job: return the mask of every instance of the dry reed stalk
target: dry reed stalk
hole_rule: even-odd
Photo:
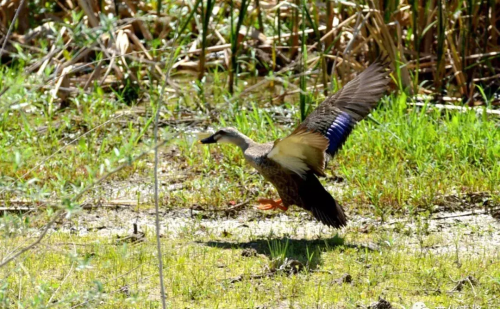
[[[102,65],[102,61],[99,61],[91,74],[85,83],[83,87],[84,92],[89,86],[91,82],[95,80],[99,80],[101,76],[100,76]]]
[[[376,41],[380,44],[383,49],[387,51],[395,66],[400,67],[400,70],[402,86],[403,87],[412,93],[413,91],[410,75],[407,68],[396,62],[398,58],[402,64],[406,64],[406,59],[404,54],[398,52],[396,45],[389,31],[387,26],[384,22],[380,12],[380,10],[376,9],[373,0],[369,1],[374,9],[372,12],[374,17],[372,21],[375,28],[375,33],[374,37],[380,38]]]
[[[92,28],[96,28],[99,27],[99,21],[96,16],[91,4],[90,4],[88,0],[77,0],[80,6],[83,10],[86,15],[87,15],[89,23]],[[102,84],[112,68],[115,71],[116,77],[121,80],[124,76],[120,69],[115,65],[115,54],[114,51],[112,57],[99,39],[98,43],[102,52],[109,58],[111,59],[109,68],[105,75],[101,81],[101,85]]]
[[[498,9],[497,5],[498,1],[495,1],[491,7],[489,16],[490,22],[490,27],[491,35],[490,33],[491,41],[493,44],[498,43],[498,36],[500,32],[498,28],[497,29],[498,22],[497,22],[500,17],[499,17],[497,8]]]
[[[34,71],[38,68],[37,75],[40,76],[44,71],[47,66],[50,62],[53,56],[57,53],[61,51],[61,48],[56,48],[56,45],[52,45],[50,50],[48,54],[44,56],[44,57],[33,64],[26,69],[27,72],[30,73]]]
[[[453,39],[449,31],[446,36],[449,49],[448,48],[448,53],[453,69],[455,78],[456,78],[459,89],[462,96],[466,96],[468,95],[466,79],[462,70],[460,69],[463,67],[457,50],[454,43],[453,44]]]
[[[152,35],[143,21],[139,20],[136,20],[135,22],[146,40],[153,40],[153,36]],[[132,18],[135,18],[137,14],[137,9],[133,2],[130,0],[121,0],[124,1],[127,6],[128,7],[131,14]]]
[[[281,35],[281,39],[293,37],[295,35],[292,30],[292,33],[282,34]],[[269,42],[279,41],[279,36],[275,35],[276,36],[269,36],[268,38]],[[319,28],[318,26],[318,31],[321,32],[326,30],[326,26],[320,26]],[[314,33],[314,30],[312,29],[306,29],[305,32],[306,34],[310,34]],[[287,48],[292,48],[290,47],[289,47]]]
[[[434,40],[435,32],[434,27],[429,27],[433,22],[438,11],[436,4],[436,0],[426,0],[427,3],[425,7],[425,12],[422,16],[422,25],[421,29],[428,29],[424,36],[423,41],[424,41],[423,48],[424,52],[428,52],[432,50],[432,45]]]
[[[99,27],[99,20],[94,11],[91,4],[88,0],[77,0],[79,5],[87,16],[89,24],[92,28],[95,28]]]
[[[148,59],[150,61],[154,61],[154,59],[150,54],[146,48],[140,41],[138,37],[132,32],[130,31],[126,31],[127,36],[131,39],[135,46],[139,47],[139,48]],[[157,63],[155,63],[154,67],[160,77],[163,79],[164,77],[163,71]]]
[[[334,17],[334,12],[332,4],[332,1],[328,0],[327,0],[326,7],[326,12],[325,12],[327,19],[326,30],[327,34],[330,34],[330,35],[326,36],[326,35],[321,38],[321,41],[324,41],[327,47],[331,45],[333,41],[333,39],[331,35],[330,33],[334,34],[332,30]]]
[[[436,48],[437,60],[437,65],[434,77],[434,82],[438,93],[441,93],[443,90],[442,86],[443,84],[443,79],[445,72],[444,50],[445,38],[444,12],[443,8],[443,4],[442,0],[437,0],[437,13],[438,11],[437,18],[437,44]]]
[[[203,5],[203,1],[201,2],[202,14],[203,15],[202,22],[202,32],[201,45],[202,51],[200,55],[198,80],[202,80],[204,76],[205,69],[206,55],[207,39],[210,19],[212,14],[213,5],[215,0],[207,0],[206,8],[203,10],[204,6]]]
[[[319,39],[321,40],[319,41],[327,43],[326,42],[326,40],[332,36],[335,32],[343,27],[355,19],[357,15],[352,15],[334,27]],[[322,27],[320,27],[317,29],[321,31]],[[327,44],[328,47],[331,44]]]
[[[51,96],[49,102],[48,114],[51,115],[54,113],[53,106],[54,101],[58,98],[61,100],[61,104],[65,106],[65,101],[69,95],[68,91],[61,90],[60,88],[68,88],[69,86],[69,75],[72,69],[72,66],[68,66],[63,69],[60,76],[51,92]]]
[[[299,22],[300,12],[299,8],[301,7],[300,0],[295,0],[295,5],[297,6],[293,9],[292,14],[292,31],[290,45],[293,48],[290,51],[289,57],[290,59],[294,59],[298,51],[299,47]],[[310,31],[313,32],[313,30]]]

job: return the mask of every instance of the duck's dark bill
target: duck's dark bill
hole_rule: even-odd
[[[204,139],[200,140],[200,143],[204,144],[208,144],[215,143],[217,142],[214,137],[214,135],[211,136]]]

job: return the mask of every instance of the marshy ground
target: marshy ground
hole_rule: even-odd
[[[395,308],[409,308],[421,301],[431,308],[469,306],[477,308],[495,308],[499,303],[500,223],[496,211],[488,211],[492,198],[484,194],[470,194],[460,198],[453,196],[443,197],[444,203],[433,212],[421,215],[388,217],[384,223],[372,214],[357,215],[347,206],[350,219],[348,226],[340,230],[328,228],[317,222],[306,212],[293,207],[285,214],[277,212],[265,213],[255,210],[251,201],[211,209],[200,207],[162,209],[160,223],[168,301],[170,308],[343,308],[368,307],[386,299]],[[87,201],[85,205],[95,205],[93,209],[82,210],[56,225],[41,245],[4,270],[7,280],[2,291],[4,304],[12,300],[9,296],[15,294],[19,302],[32,307],[49,306],[98,307],[109,308],[157,307],[159,303],[158,277],[155,241],[154,209],[123,196],[114,197],[112,206],[102,207],[104,200]],[[28,227],[22,233],[3,238],[2,247],[8,252],[36,237],[40,230]],[[3,217],[3,232],[9,227],[22,226],[15,215]],[[132,194],[137,182],[122,181],[105,185],[118,188],[126,186]]]
[[[411,308],[421,301],[429,308],[447,307],[494,308],[500,305],[500,232],[498,187],[499,183],[498,140],[500,136],[497,119],[481,113],[448,111],[432,108],[414,109],[401,97],[387,97],[373,116],[380,124],[364,120],[353,133],[344,149],[332,162],[327,177],[322,180],[326,187],[345,208],[350,220],[348,226],[339,230],[328,228],[315,221],[310,214],[292,206],[286,213],[257,211],[254,206],[257,197],[276,196],[273,188],[244,163],[241,153],[229,146],[206,147],[196,143],[196,133],[209,127],[233,125],[257,140],[273,139],[283,135],[293,126],[293,108],[260,107],[255,105],[222,113],[216,121],[197,120],[197,125],[182,126],[169,124],[161,133],[168,138],[175,130],[182,132],[160,149],[160,220],[167,302],[171,308],[382,308],[387,300],[394,308]],[[1,269],[0,301],[3,306],[79,308],[84,307],[120,308],[159,307],[160,301],[153,208],[152,156],[148,155],[85,193],[66,216],[57,221],[40,244]],[[37,136],[45,143],[32,143],[41,116],[26,117],[26,130],[15,130],[19,154],[3,151],[3,157],[16,164],[3,166],[4,178],[23,175],[29,167],[36,180],[17,181],[16,190],[3,192],[6,207],[37,208],[26,212],[4,211],[1,220],[0,260],[4,260],[37,237],[54,212],[51,206],[60,203],[56,197],[74,194],[92,180],[151,146],[149,134],[139,137],[140,126],[132,124],[149,121],[140,107],[118,111],[108,106],[102,119],[91,113],[77,116],[70,110],[61,115],[59,126]],[[34,153],[58,149],[64,136],[77,136],[75,118],[91,128],[120,114],[134,115],[130,122],[116,121],[89,135],[87,140],[69,145],[41,165]],[[102,162],[96,170],[89,167],[95,161]],[[186,115],[186,119],[196,120],[196,115]],[[27,197],[37,201],[29,204]]]
[[[256,1],[167,1],[163,0],[89,1],[0,0],[0,180],[0,308],[161,308],[159,262],[163,261],[167,308],[353,308],[472,309],[500,308],[500,159],[498,1]],[[335,93],[380,54],[387,54],[393,65],[392,83],[377,109],[353,131],[343,149],[331,162],[322,183],[345,209],[350,223],[339,231],[321,225],[308,213],[292,206],[286,213],[255,210],[256,199],[277,197],[275,189],[245,163],[240,150],[227,146],[204,146],[196,143],[200,132],[232,125],[259,143],[285,137],[326,95]],[[158,174],[161,257],[157,252],[153,180]],[[159,110],[160,167],[154,171],[154,122]]]

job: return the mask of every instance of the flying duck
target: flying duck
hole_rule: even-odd
[[[279,209],[286,211],[291,204],[298,206],[312,213],[314,217],[326,225],[338,228],[346,225],[347,220],[343,209],[325,189],[319,181],[318,176],[325,176],[325,169],[329,160],[339,151],[356,124],[365,118],[375,107],[386,90],[390,72],[388,62],[379,59],[334,94],[326,99],[287,137],[263,144],[257,143],[234,128],[223,128],[207,138],[200,140],[201,144],[228,143],[238,146],[242,151],[247,162],[255,168],[264,178],[272,183],[278,192],[280,199],[258,199],[260,204],[257,208],[261,210],[268,210]]]

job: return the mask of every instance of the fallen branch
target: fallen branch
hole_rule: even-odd
[[[232,283],[240,282],[244,280],[253,279],[260,279],[273,276],[276,274],[276,271],[272,271],[263,274],[253,275],[242,275],[229,279],[229,282]]]
[[[491,208],[486,211],[478,212],[472,212],[464,214],[454,215],[442,217],[439,217],[431,218],[431,220],[442,220],[455,218],[471,216],[479,215],[484,214],[489,214],[494,211],[497,210],[496,208]],[[500,209],[500,208],[498,208],[499,211]]]

